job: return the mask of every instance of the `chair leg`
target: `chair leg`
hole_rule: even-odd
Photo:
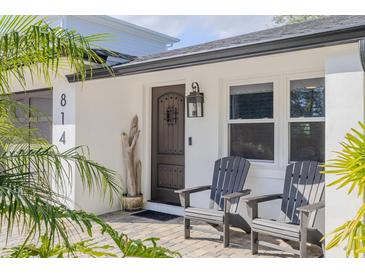
[[[184,238],[186,239],[190,238],[190,219],[184,218]]]
[[[303,241],[301,238],[300,243],[300,257],[302,258],[306,258],[307,256],[307,248],[306,241]]]
[[[258,242],[257,244],[258,238],[258,233],[253,231],[252,229],[251,232],[251,251],[252,255],[254,255],[258,253]]]
[[[307,256],[307,238],[305,234],[304,238],[302,234],[300,240],[300,258],[306,258]]]
[[[321,244],[322,253],[321,257],[324,257],[325,255],[325,240],[323,240]]]
[[[229,223],[227,222],[225,222],[223,226],[223,232],[224,236],[223,237],[223,245],[224,247],[228,247],[230,242],[230,234]]]
[[[302,258],[306,258],[307,256],[307,232],[308,220],[309,214],[305,212],[306,213],[302,212],[300,216],[300,257]]]
[[[252,202],[247,204],[248,206],[250,218],[251,232],[251,251],[252,255],[254,255],[258,253],[258,232],[255,232],[253,229],[252,224],[254,219],[258,217],[258,203],[256,202]]]

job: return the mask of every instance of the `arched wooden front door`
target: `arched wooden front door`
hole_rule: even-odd
[[[184,188],[184,164],[185,158],[184,153],[185,127],[184,129],[185,119],[185,85],[175,85],[173,86],[156,87],[152,89],[152,142],[151,191],[151,197],[153,201],[163,202],[175,204],[179,204],[178,195],[174,193],[174,190]]]

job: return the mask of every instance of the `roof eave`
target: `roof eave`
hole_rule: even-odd
[[[144,62],[127,64],[114,69],[114,76],[130,75],[176,68],[220,62],[260,56],[299,50],[356,42],[365,37],[365,25],[353,27],[306,35],[264,42],[255,44],[245,45],[229,48],[218,49],[216,50],[166,58],[153,60]],[[87,76],[87,80],[112,77],[108,71],[104,69],[97,69],[92,71],[92,78]],[[66,75],[69,82],[75,82],[79,81],[76,75]]]
[[[78,18],[82,20],[87,20],[92,22],[96,22],[97,24],[101,24],[105,25],[109,27],[113,27],[119,30],[123,29],[124,31],[128,31],[134,34],[138,33],[141,35],[148,35],[156,40],[167,43],[176,43],[180,41],[178,38],[146,28],[126,21],[121,19],[118,19],[108,15],[97,15],[99,16],[91,15],[71,15]]]

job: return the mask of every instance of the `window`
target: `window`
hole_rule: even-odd
[[[42,90],[40,91],[31,91],[23,93],[16,93],[12,96],[15,100],[31,107],[39,111],[39,115],[36,117],[18,117],[22,125],[29,128],[38,128],[38,136],[47,139],[51,144],[52,140],[52,124],[51,120],[52,116],[52,94],[51,90]]]
[[[290,151],[290,157],[291,161],[308,160],[315,160],[320,162],[324,162],[324,155],[325,127],[324,122],[291,122],[290,125],[290,142],[291,146]]]
[[[268,83],[264,84],[244,85],[238,86],[234,86],[230,87],[230,119],[252,119],[269,118],[273,118],[273,83]]]
[[[317,78],[313,79],[298,80],[290,81],[290,114],[292,118],[299,117],[324,117],[325,109],[325,103],[324,99],[325,97],[324,78]]]
[[[258,84],[230,86],[229,127],[230,155],[235,156],[241,156],[253,160],[274,161],[274,114],[273,83],[262,83]]]
[[[290,154],[289,161],[310,160],[324,162],[325,124],[325,89],[324,78],[313,78],[315,79],[294,80],[290,81],[290,107],[289,130]]]
[[[230,129],[230,138],[231,136],[230,145],[230,154],[235,156],[239,155],[249,159],[266,160],[274,160],[274,123],[255,123],[253,124],[231,124]]]

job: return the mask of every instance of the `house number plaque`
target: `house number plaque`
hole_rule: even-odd
[[[53,144],[57,147],[59,152],[61,153],[75,147],[76,140],[75,136],[76,126],[75,107],[76,97],[75,86],[71,85],[62,81],[56,81],[53,87],[53,105],[52,109],[53,113],[53,125],[52,136]],[[62,195],[69,197],[73,197],[75,189],[74,185],[75,183],[75,172],[77,169],[74,162],[67,163],[67,161],[62,161],[63,168],[69,172],[70,185],[66,189],[62,190]],[[71,201],[68,205],[73,209],[74,205]]]
[[[66,94],[62,92],[60,101],[60,105],[62,108],[66,107],[67,103]],[[59,140],[59,142],[63,143],[65,146],[66,142],[66,132],[67,131],[63,130]],[[65,112],[63,111],[61,111],[61,123],[63,127],[65,123]]]
[[[75,90],[70,87],[61,86],[57,87],[58,86],[54,87],[53,102],[53,112],[54,116],[53,121],[53,139],[54,143],[60,151],[65,151],[75,146]]]

